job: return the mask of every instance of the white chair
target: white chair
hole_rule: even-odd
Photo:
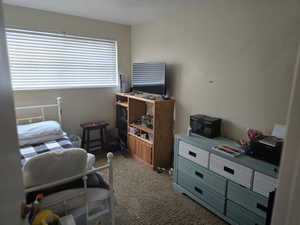
[[[107,164],[97,168],[87,169],[87,154],[85,150],[78,148],[72,148],[59,151],[45,153],[34,157],[27,161],[23,168],[23,177],[26,194],[37,192],[43,193],[43,191],[66,184],[79,179],[83,180],[83,186],[51,193],[43,198],[40,204],[42,209],[49,209],[58,214],[59,215],[64,215],[73,214],[76,220],[76,217],[81,218],[84,214],[84,221],[88,224],[92,224],[104,216],[109,219],[111,224],[114,225],[113,210],[113,170],[112,163],[113,153],[107,153]],[[87,186],[87,181],[89,174],[95,173],[108,168],[108,189],[96,187],[91,188]]]

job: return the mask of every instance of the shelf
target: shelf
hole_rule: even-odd
[[[128,103],[127,102],[123,102],[117,101],[116,104],[120,106],[128,108]]]
[[[171,165],[173,137],[174,107],[175,100],[171,99],[163,99],[159,98],[153,99],[148,99],[142,94],[116,93],[114,105],[117,107],[117,116],[122,116],[123,119],[127,119],[127,126],[128,128],[125,134],[127,138],[128,151],[130,155],[146,164],[148,164],[155,168],[159,167],[168,169]],[[147,115],[149,112],[153,117],[153,127],[147,123],[151,128],[147,128],[146,124],[140,122],[143,116]],[[125,109],[127,109],[127,114],[125,118]],[[119,114],[120,110],[124,114]],[[122,133],[120,133],[120,134],[122,138]],[[143,134],[148,134],[148,136]]]
[[[132,124],[134,123],[130,124],[130,126],[143,131],[147,133],[154,134],[154,133],[153,129],[148,128],[142,125]]]
[[[145,102],[151,103],[160,102],[174,102],[174,100],[172,99],[165,100],[160,98],[152,99],[148,99],[143,97],[146,95],[142,94],[136,94],[120,93],[115,94],[118,96],[125,97],[133,99],[138,100]]]
[[[154,143],[149,140],[143,138],[132,133],[129,133],[127,134],[135,137],[140,140],[145,142],[151,145],[154,145],[152,144]]]

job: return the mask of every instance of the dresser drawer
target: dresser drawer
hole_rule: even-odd
[[[211,188],[212,189],[217,192],[224,196],[225,196],[226,188],[226,179],[223,177],[197,164],[192,162],[189,160],[179,156],[178,159],[178,170],[183,172],[191,176],[193,179],[201,181]]]
[[[211,154],[210,159],[210,169],[215,172],[244,186],[250,188],[251,184],[252,174],[252,169],[246,167],[223,158],[216,155],[215,154]]]
[[[268,199],[263,196],[252,191],[246,188],[232,182],[228,182],[228,187],[227,198],[251,211],[260,216],[264,218],[266,218],[267,209],[268,203]]]
[[[189,175],[183,172],[179,171],[178,174],[178,182],[180,186],[181,186],[198,198],[204,201],[212,207],[214,208],[221,213],[224,213],[225,203],[225,197],[219,194],[211,189],[206,185],[200,181],[198,181],[193,178]]]
[[[227,200],[226,215],[228,217],[240,225],[265,225],[266,221],[266,219],[255,214],[241,206],[229,200]]]
[[[179,155],[192,161],[202,166],[207,168],[208,166],[208,164],[209,152],[207,151],[186,143],[182,141],[180,141],[179,144]]]
[[[253,187],[253,191],[254,191],[263,195],[267,197],[269,197],[269,193],[273,191],[274,191],[277,186],[277,179],[271,177],[258,172],[255,172],[254,177]]]

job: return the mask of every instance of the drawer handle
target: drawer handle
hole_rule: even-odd
[[[229,173],[233,175],[234,175],[234,170],[228,167],[224,166],[224,171]]]
[[[259,203],[257,203],[257,208],[263,211],[264,212],[268,211],[267,210],[267,207]]]
[[[190,156],[196,157],[196,153],[195,153],[191,151],[187,152],[190,154],[188,155],[192,155]]]
[[[195,171],[195,175],[201,178],[203,178],[203,174],[197,171]]]
[[[203,194],[203,192],[200,188],[196,187],[194,187],[195,191],[196,191],[200,194]]]

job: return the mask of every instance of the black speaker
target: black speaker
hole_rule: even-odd
[[[212,138],[217,137],[221,135],[221,119],[208,116],[199,114],[195,115],[190,116],[190,122],[191,132],[197,134],[210,138]]]

